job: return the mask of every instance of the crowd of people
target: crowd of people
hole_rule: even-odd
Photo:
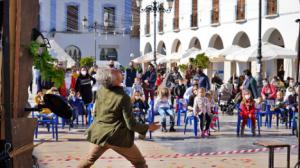
[[[247,119],[251,117],[253,134],[255,134],[255,113],[256,109],[260,108],[264,110],[266,104],[271,105],[272,109],[280,111],[281,121],[286,123],[290,116],[289,111],[297,111],[297,102],[296,85],[294,79],[289,77],[284,81],[282,77],[275,76],[270,80],[266,77],[262,82],[263,85],[261,89],[258,88],[256,79],[252,75],[250,70],[246,70],[239,77],[233,76],[227,81],[223,81],[216,72],[211,79],[205,74],[201,68],[196,68],[191,65],[182,73],[176,65],[168,72],[164,66],[159,65],[156,67],[150,63],[144,72],[137,69],[132,61],[122,72],[123,76],[123,87],[125,92],[131,97],[132,111],[135,115],[137,120],[145,124],[147,113],[151,107],[155,112],[161,116],[161,127],[162,132],[175,132],[175,115],[179,110],[179,103],[181,108],[186,108],[188,115],[193,115],[198,118],[200,122],[201,136],[209,136],[209,130],[217,107],[220,112],[231,114],[236,109],[236,105],[240,104],[240,110],[239,114],[243,119],[241,136],[242,135]],[[94,103],[96,98],[96,92],[102,85],[95,81],[98,66],[94,66],[89,69],[86,67],[75,67],[71,70],[71,74],[66,79],[62,87],[56,88],[50,85],[50,90],[58,90],[54,93],[59,94],[67,100],[77,110],[73,116],[84,115],[84,123],[87,123],[87,112],[86,108],[90,103]],[[38,86],[38,91],[36,100],[36,104],[42,103],[41,98],[43,88],[41,82]],[[167,116],[170,117],[169,122],[170,128],[167,130]],[[110,61],[109,68],[115,69],[113,62]]]

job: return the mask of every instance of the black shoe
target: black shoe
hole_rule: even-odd
[[[166,125],[166,123],[161,123],[162,125],[162,132],[167,132]]]
[[[175,130],[174,127],[170,127],[169,132],[176,132],[176,128]]]

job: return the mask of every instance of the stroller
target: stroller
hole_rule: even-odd
[[[232,96],[233,85],[230,83],[225,83],[227,84],[223,84],[218,91],[218,105],[223,114],[225,113],[229,115],[233,115],[233,112],[235,108],[235,104],[232,98],[233,94]]]

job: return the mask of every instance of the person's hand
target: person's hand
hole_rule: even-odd
[[[159,129],[160,127],[161,126],[157,124],[159,124],[159,122],[156,122],[149,124],[149,129],[147,130],[151,131],[155,131]]]

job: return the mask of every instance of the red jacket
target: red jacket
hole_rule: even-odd
[[[161,85],[162,81],[162,77],[160,76],[158,76],[155,83],[155,86],[158,87]]]
[[[253,117],[255,113],[255,104],[254,100],[250,99],[252,100],[243,100],[241,103],[241,110],[240,115],[243,116],[251,114]]]
[[[66,97],[67,95],[67,91],[65,83],[65,80],[62,85],[59,89],[59,92],[61,96]]]
[[[73,73],[71,76],[71,80],[70,89],[75,89],[76,83],[77,77],[78,79],[78,74],[77,73]]]
[[[276,92],[277,94],[276,89],[276,87],[274,85],[270,84],[267,84],[269,85],[263,87],[261,93],[262,96],[267,96],[267,95],[269,96],[265,98],[269,99],[276,99]]]

